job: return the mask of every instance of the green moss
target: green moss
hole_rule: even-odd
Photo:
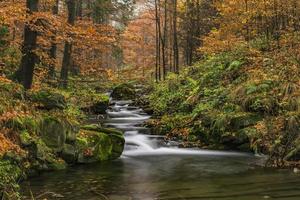
[[[23,146],[28,146],[32,144],[33,140],[33,139],[29,133],[25,130],[21,132],[20,135],[20,141]]]
[[[62,110],[66,108],[66,100],[64,96],[59,93],[49,90],[39,90],[41,91],[31,93],[29,97],[31,101],[41,104],[41,106],[45,109],[49,110],[54,109],[60,109]]]
[[[123,134],[115,130],[105,129],[100,128],[94,125],[90,125],[83,128],[80,134],[77,138],[76,143],[76,147],[79,151],[78,162],[81,163],[85,163],[98,162],[107,160],[111,159],[115,159],[119,157],[123,151],[125,142]],[[107,133],[100,132],[100,130],[103,130]]]
[[[66,128],[63,123],[59,120],[55,118],[51,117],[47,117],[43,119],[41,123],[41,128],[40,133],[41,137],[47,146],[58,152],[62,150],[63,146],[66,141],[66,132],[67,134]]]
[[[130,100],[135,99],[136,95],[135,89],[134,88],[131,84],[125,83],[123,84],[117,85],[113,90],[112,95],[111,93],[112,98],[122,100]]]

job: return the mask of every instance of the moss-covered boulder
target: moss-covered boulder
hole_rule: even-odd
[[[250,151],[250,141],[248,136],[245,131],[240,130],[240,131],[232,133],[226,132],[228,133],[223,134],[221,137],[220,143],[227,149],[233,149],[246,151]]]
[[[73,144],[75,143],[78,132],[79,134],[80,127],[78,123],[76,122],[71,122],[67,120],[64,120],[63,124],[64,126],[64,128],[66,132],[66,143]]]
[[[76,162],[77,160],[77,150],[75,145],[65,144],[62,151],[61,155],[64,160],[68,163],[72,164]]]
[[[62,110],[64,109],[68,106],[67,105],[65,97],[61,94],[47,90],[43,90],[29,94],[29,99],[34,102],[39,104],[41,109],[42,108],[47,110],[58,109]]]
[[[114,129],[107,129],[99,127],[95,125],[90,125],[88,126],[84,126],[81,130],[76,142],[76,147],[78,151],[78,158],[77,162],[82,163],[90,163],[97,162],[114,159],[118,158],[122,154],[124,147],[125,141],[122,133]]]
[[[135,99],[136,95],[135,89],[132,85],[125,83],[126,84],[121,84],[117,86],[113,89],[113,91],[111,95],[112,98],[118,100],[130,100]]]
[[[46,117],[41,123],[41,137],[45,144],[56,152],[60,152],[63,148],[66,141],[67,136],[66,132],[67,133],[66,129],[63,123],[57,119],[50,117]]]
[[[109,105],[109,98],[105,98],[107,99],[104,99],[93,104],[90,108],[91,112],[95,114],[106,114],[106,110],[108,109]]]
[[[230,123],[230,128],[233,130],[239,130],[244,128],[247,127],[254,125],[259,121],[262,120],[262,116],[257,114],[241,112],[242,113],[238,113],[231,116]]]

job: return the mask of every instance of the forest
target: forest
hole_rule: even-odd
[[[103,200],[198,200],[203,199],[242,200],[265,199],[296,200],[300,198],[300,0],[0,0],[0,200],[98,199]]]

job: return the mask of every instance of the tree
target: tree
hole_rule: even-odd
[[[64,53],[61,71],[61,86],[64,88],[66,88],[68,84],[68,75],[71,65],[72,44],[71,38],[68,38],[66,42],[65,41]],[[66,0],[67,7],[68,11],[68,19],[67,21],[70,26],[74,26],[76,17],[76,0]]]
[[[55,78],[55,63],[56,59],[57,47],[55,34],[55,32],[53,37],[52,35],[51,42],[52,40],[51,44],[50,53],[50,58],[52,59],[49,67],[49,77],[51,78]],[[52,11],[53,15],[58,15],[59,9],[59,2],[60,2],[59,0],[55,0],[55,4],[53,6]]]
[[[25,24],[24,31],[24,39],[22,51],[23,54],[21,62],[19,69],[17,73],[17,77],[18,81],[22,83],[25,89],[30,89],[32,85],[34,68],[38,60],[36,55],[34,51],[36,50],[37,44],[37,40],[38,32],[31,27],[31,23],[30,21]],[[28,10],[28,14],[32,16],[36,12],[38,11],[39,0],[27,0],[26,2],[26,6]]]

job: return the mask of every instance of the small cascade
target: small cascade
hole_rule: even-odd
[[[112,127],[123,130],[125,135],[126,144],[123,156],[133,156],[156,155],[190,155],[229,156],[246,156],[242,153],[216,151],[193,149],[185,149],[179,148],[175,145],[168,145],[164,142],[163,137],[159,136],[155,136],[150,134],[149,129],[143,127],[143,123],[151,117],[142,111],[139,107],[131,106],[132,101],[116,101],[112,100],[112,105],[108,111],[107,110],[108,118],[106,121],[105,126]]]

